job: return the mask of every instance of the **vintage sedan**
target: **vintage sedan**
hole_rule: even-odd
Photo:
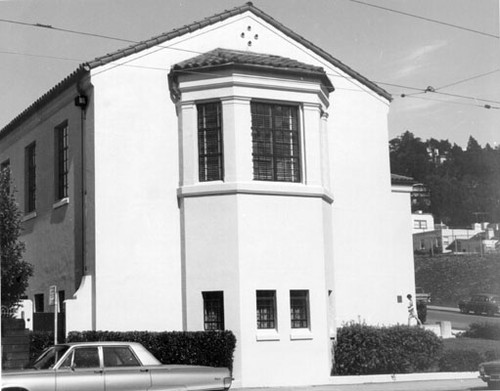
[[[157,391],[172,390],[196,391],[215,390],[228,390],[232,382],[231,374],[227,368],[217,368],[200,366],[180,365],[163,365],[145,348],[140,343],[122,342],[89,342],[85,343],[73,343],[56,345],[45,350],[33,364],[31,369],[13,372],[3,372],[2,377],[2,391],[47,391],[52,390],[77,391],[126,391],[153,390]]]
[[[458,306],[462,313],[467,313],[472,312],[476,314],[480,314],[485,313],[490,316],[494,316],[495,314],[500,312],[500,295],[496,294],[486,293],[474,294],[469,300],[463,300],[459,301]]]
[[[487,362],[479,364],[479,377],[488,384],[488,387],[492,389],[500,389],[500,359],[495,361]]]

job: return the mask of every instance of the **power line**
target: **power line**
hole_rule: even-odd
[[[42,28],[57,31],[75,34],[77,35],[81,35],[107,39],[114,40],[122,42],[131,43],[137,43],[139,42],[131,40],[115,37],[99,34],[85,32],[62,28],[51,26],[53,25],[38,23],[31,23],[6,19],[0,19],[0,23],[1,22],[32,27]]]
[[[0,54],[16,55],[21,56],[31,57],[38,58],[53,59],[58,60],[71,61],[81,63],[79,62],[83,62],[86,60],[78,59],[61,57],[44,55],[40,55],[25,53],[10,51],[0,51]]]
[[[462,83],[492,74],[500,71],[500,68],[497,69],[492,71],[487,72],[477,75],[455,82],[436,88],[436,90],[438,90],[450,87]]]
[[[500,68],[492,71],[477,75],[437,88],[437,89],[430,86],[425,89],[383,82],[376,82],[374,83],[419,91],[412,94],[401,94],[401,97],[408,97],[424,93],[429,92],[465,99],[500,104],[500,101],[489,100],[475,97],[446,93],[437,90],[444,88],[491,74],[500,71]],[[33,27],[48,29],[56,31],[119,41],[136,44],[141,42],[101,34],[97,34],[56,27],[47,24],[23,22],[6,19],[0,19],[0,22],[4,22]],[[166,69],[137,65],[130,65],[129,63],[164,49],[169,49],[176,50],[198,54],[202,54],[202,52],[192,50],[177,48],[171,46],[165,46],[157,45],[157,49],[115,65],[94,73],[95,76],[120,66],[128,66],[138,68],[158,70],[162,71]],[[83,61],[59,57],[26,54],[15,52],[6,52],[4,51],[0,53],[23,55],[33,57],[48,58],[72,61]],[[351,77],[347,77],[339,73],[335,74],[327,73],[329,76],[340,77],[344,78],[352,83],[355,78]],[[366,3],[356,0],[348,0],[358,3],[379,8],[386,8]],[[387,9],[398,13],[398,11]],[[484,107],[480,105],[472,105],[475,106]],[[191,72],[196,74],[196,71]]]
[[[349,0],[349,1],[371,7],[403,15],[438,24],[470,32],[498,39],[500,36],[488,33],[457,25],[421,16],[400,11],[385,7],[363,2],[358,0]]]
[[[477,107],[485,109],[500,109],[500,107],[494,106],[492,106],[488,104],[483,105],[466,103],[462,102],[448,101],[432,98],[419,96],[409,95],[411,96],[405,96],[405,97],[424,100],[434,101],[448,104],[452,104],[466,106],[470,106]]]

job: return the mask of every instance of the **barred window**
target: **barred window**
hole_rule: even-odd
[[[25,213],[33,212],[36,207],[36,143],[34,142],[27,146],[25,150]]]
[[[298,107],[278,104],[251,102],[252,126],[253,156],[253,176],[255,180],[293,182],[301,182],[300,151],[299,129],[298,122]]]
[[[223,150],[222,127],[222,107],[220,102],[213,102],[197,105],[198,113],[198,145],[199,167],[199,182],[208,181],[223,180]]]
[[[277,329],[276,306],[276,291],[272,290],[262,290],[257,292],[257,329]]]
[[[290,293],[290,300],[291,322],[291,328],[309,328],[309,292],[306,290],[291,290]]]
[[[212,292],[202,292],[203,299],[204,303],[204,328],[206,331],[211,330],[225,330],[224,321],[224,308],[223,291],[214,291]]]
[[[62,199],[68,196],[68,126],[67,122],[66,122],[55,128],[56,157],[55,155],[56,162],[55,166],[56,170],[55,176],[56,180],[56,200]]]

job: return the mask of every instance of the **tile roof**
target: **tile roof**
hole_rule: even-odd
[[[323,68],[316,66],[303,63],[292,59],[274,55],[234,50],[222,49],[219,48],[176,64],[171,68],[174,70],[182,70],[198,68],[209,66],[231,64],[246,64],[261,65],[276,68],[284,68],[297,69],[320,73],[324,73]]]
[[[386,91],[349,67],[306,39],[280,23],[273,18],[254,6],[250,1],[243,5],[227,10],[204,19],[159,35],[150,39],[136,43],[128,47],[103,56],[98,57],[91,61],[82,64],[72,73],[38,99],[2,129],[0,129],[0,139],[13,129],[29,115],[44,104],[54,96],[72,83],[80,80],[87,75],[90,70],[152,47],[163,43],[179,36],[196,31],[205,27],[243,13],[248,11],[259,17],[289,37],[297,41],[347,74],[369,88],[376,93],[388,100],[392,100],[391,95]]]
[[[256,67],[262,69],[269,69],[283,71],[298,74],[302,74],[319,77],[330,91],[334,89],[323,68],[321,67],[304,63],[288,58],[275,55],[217,48],[216,49],[176,64],[172,68],[172,72],[176,73],[195,70],[199,72],[227,66],[233,66]]]

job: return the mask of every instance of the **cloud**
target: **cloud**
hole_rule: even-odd
[[[401,58],[399,58],[395,67],[397,70],[394,75],[395,80],[407,77],[416,73],[422,69],[430,65],[430,60],[433,53],[444,47],[449,43],[445,40],[439,40],[432,43],[414,48],[413,48],[408,52],[402,54]]]

